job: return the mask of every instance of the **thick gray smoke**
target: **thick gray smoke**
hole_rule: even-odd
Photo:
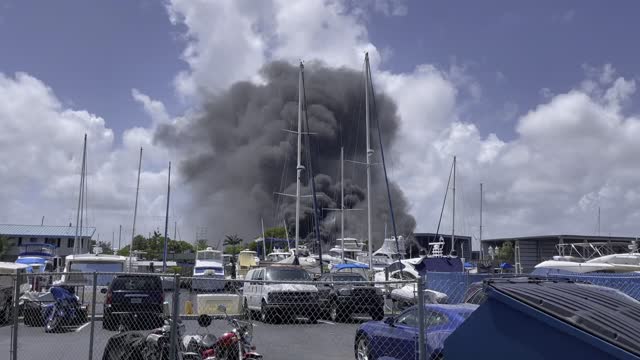
[[[264,219],[265,227],[282,226],[285,221],[290,234],[294,234],[295,200],[275,193],[295,194],[296,152],[296,135],[285,130],[297,130],[298,68],[283,62],[273,62],[262,68],[262,75],[266,82],[261,85],[245,82],[236,83],[227,91],[209,99],[204,106],[202,115],[176,126],[165,125],[155,135],[157,141],[186,155],[179,168],[194,199],[194,219],[207,227],[209,239],[218,239],[225,234],[237,233],[246,238],[252,238],[260,234],[260,218]],[[344,146],[346,160],[365,162],[364,74],[345,69],[334,69],[313,63],[305,67],[305,81],[310,137],[310,150],[319,206],[324,209],[338,208],[340,204],[340,147]],[[360,164],[345,161],[345,208],[362,210],[345,212],[345,236],[366,239],[366,167]],[[378,246],[382,241],[387,224],[388,237],[392,235],[391,219],[387,199],[382,165],[372,167],[373,245]],[[375,104],[385,148],[388,152],[393,144],[399,121],[395,105],[390,98],[377,92]],[[392,182],[391,192],[399,235],[409,235],[415,229],[415,220],[408,212],[408,206],[402,191]],[[340,236],[340,213],[333,210],[323,210],[321,216],[321,233],[325,244]],[[312,199],[308,196],[302,199],[300,232],[303,239],[314,239]],[[376,127],[372,119],[371,144],[375,151],[372,162],[381,164]],[[303,195],[311,195],[308,174],[303,173]],[[303,165],[309,163],[303,150]]]

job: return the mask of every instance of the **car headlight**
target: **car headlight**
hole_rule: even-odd
[[[350,296],[352,293],[351,289],[339,289],[338,292],[339,295],[344,296]]]

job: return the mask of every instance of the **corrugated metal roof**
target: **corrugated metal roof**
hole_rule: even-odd
[[[76,233],[76,227],[74,226],[26,225],[8,224],[0,224],[0,235],[15,237],[17,236],[26,237],[32,236],[35,237],[74,237]],[[96,231],[96,227],[83,227],[78,235],[85,237],[92,237]]]
[[[584,235],[566,234],[554,235],[549,235],[523,236],[517,237],[493,238],[494,239],[488,238],[482,239],[482,243],[489,242],[499,242],[519,240],[528,241],[540,241],[551,240],[556,241],[560,239],[567,240],[582,240],[590,242],[606,242],[610,241],[615,242],[628,242],[636,240],[636,237],[613,236],[600,236]]]

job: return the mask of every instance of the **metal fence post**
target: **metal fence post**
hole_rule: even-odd
[[[175,273],[174,278],[174,290],[172,304],[171,324],[170,333],[170,352],[169,359],[176,360],[178,359],[177,352],[177,343],[178,339],[177,334],[177,322],[179,319],[179,309],[180,275]]]
[[[419,331],[418,346],[419,360],[426,360],[425,332],[425,325],[426,321],[425,317],[424,296],[424,283],[421,275],[418,279],[417,290],[418,288],[418,323]]]
[[[91,360],[93,359],[94,336],[95,322],[95,309],[96,305],[97,287],[97,272],[93,272],[93,287],[92,291],[91,310],[90,336],[89,350],[89,354],[88,359]]]
[[[13,300],[13,309],[12,316],[13,314],[12,331],[12,345],[11,343],[12,360],[18,360],[18,354],[17,350],[18,344],[18,332],[19,310],[20,284],[20,274],[16,273],[15,278],[15,282]]]

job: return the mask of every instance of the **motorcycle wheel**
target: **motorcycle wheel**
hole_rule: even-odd
[[[45,332],[49,333],[56,332],[59,330],[60,324],[62,319],[58,316],[55,316],[49,320],[45,325]]]

